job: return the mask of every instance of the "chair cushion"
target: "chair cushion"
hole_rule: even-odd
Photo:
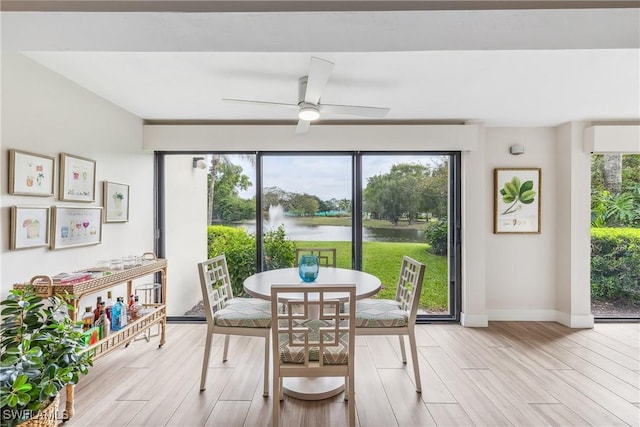
[[[305,362],[304,333],[294,333],[294,343],[300,340],[301,346],[290,346],[288,334],[279,333],[280,355],[280,359],[282,363],[289,363],[302,364]],[[342,365],[348,363],[348,334],[346,333],[341,335],[337,346],[325,346],[323,353],[323,364],[332,365]],[[308,337],[309,341],[319,341],[319,328],[324,327],[332,327],[334,322],[330,321],[313,319],[294,323],[294,327],[305,327],[309,328]],[[319,361],[319,347],[311,347],[309,350],[309,361]],[[325,342],[332,341],[332,336],[325,336]]]
[[[356,328],[380,328],[403,327],[408,324],[408,310],[402,310],[399,302],[394,300],[378,299],[363,299],[356,302]]]
[[[271,306],[269,301],[253,298],[234,298],[230,300],[235,302],[228,304],[225,308],[214,313],[214,318],[216,326],[233,327],[262,328],[269,328],[271,324]]]

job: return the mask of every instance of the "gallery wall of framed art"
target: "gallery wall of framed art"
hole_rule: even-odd
[[[102,241],[103,223],[124,223],[129,221],[130,185],[104,180],[102,188],[102,207],[90,206],[68,206],[64,205],[28,206],[15,205],[9,208],[10,219],[9,250],[16,250],[43,247],[58,249],[100,244]],[[56,177],[56,157],[13,149],[9,149],[8,194],[23,196],[52,197],[58,187],[58,199],[63,202],[79,202],[94,203],[100,199],[96,197],[96,160],[66,153],[59,153],[59,175]]]

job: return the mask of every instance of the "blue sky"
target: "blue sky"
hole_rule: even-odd
[[[300,155],[296,156],[263,156],[263,183],[264,187],[277,186],[286,191],[316,195],[322,200],[351,198],[351,155],[345,155],[312,155]],[[393,164],[400,163],[411,163],[432,164],[440,157],[428,156],[422,156],[368,155],[363,158],[363,172],[364,176],[363,185],[366,185],[366,178],[379,174],[388,172]],[[249,176],[255,186],[255,170],[251,163],[238,156],[229,155],[229,159],[235,164],[241,165],[245,174]],[[240,193],[240,197],[249,198],[255,196],[255,187]]]

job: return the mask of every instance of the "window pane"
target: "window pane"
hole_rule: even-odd
[[[591,205],[591,306],[593,315],[597,318],[610,319],[640,319],[640,246],[637,239],[637,231],[640,227],[640,155],[599,154],[592,155],[591,182],[592,199]]]
[[[287,241],[294,242],[297,248],[336,248],[336,263],[338,267],[351,268],[352,262],[351,236],[352,214],[352,203],[351,198],[352,188],[351,155],[301,155],[265,155],[262,160],[263,182],[262,206],[265,238],[263,248],[263,268],[266,270],[294,266],[294,260],[290,251],[279,250],[291,246]]]
[[[450,183],[449,156],[431,155],[372,155],[362,156],[363,229],[362,264],[364,270],[379,277],[382,281],[384,288],[376,297],[394,299],[402,257],[406,255],[427,265],[420,301],[420,313],[432,315],[451,315],[449,280],[449,187]]]

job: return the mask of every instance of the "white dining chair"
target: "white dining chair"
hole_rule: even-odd
[[[319,266],[332,267],[336,268],[336,248],[306,248],[302,247],[300,248],[296,248],[294,266],[298,266],[301,255],[305,254],[318,255]]]
[[[348,412],[349,426],[355,426],[355,397],[354,380],[355,324],[354,320],[356,287],[352,284],[342,285],[338,284],[314,285],[281,285],[275,284],[271,286],[272,338],[273,360],[273,382],[272,397],[273,401],[272,420],[272,427],[280,427],[280,401],[283,397],[282,379],[288,377],[345,377],[345,399],[348,404]],[[285,314],[279,311],[277,305],[279,301],[287,306]],[[346,312],[339,309],[344,302],[350,308]],[[341,293],[337,299],[335,293]]]
[[[265,338],[264,375],[263,396],[268,396],[269,354],[269,345],[271,322],[271,304],[265,300],[253,298],[234,298],[225,255],[223,254],[198,264],[198,268],[207,323],[207,332],[201,378],[200,391],[205,389],[212,339],[214,334],[224,334],[223,363],[227,360],[230,335],[261,337]]]
[[[421,384],[415,334],[415,324],[425,269],[425,265],[405,255],[402,261],[396,292],[395,299],[380,299],[372,298],[359,300],[356,304],[356,335],[398,335],[400,344],[402,363],[407,363],[404,341],[404,335],[408,336],[411,350],[414,372],[416,391],[421,394]]]

